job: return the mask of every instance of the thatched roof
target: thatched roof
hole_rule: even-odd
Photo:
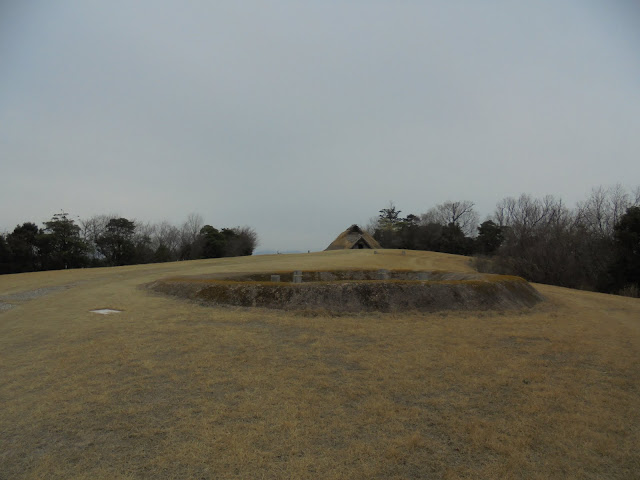
[[[350,249],[356,249],[360,248],[369,249],[380,249],[382,248],[378,242],[367,232],[361,229],[358,225],[354,224],[338,236],[325,250]]]

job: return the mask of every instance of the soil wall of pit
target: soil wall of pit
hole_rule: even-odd
[[[149,286],[155,291],[208,304],[271,308],[290,310],[314,310],[350,313],[372,311],[388,312],[416,310],[420,311],[514,309],[530,307],[542,300],[541,295],[524,279],[511,276],[433,272],[428,275],[422,272],[387,271],[388,280],[370,280],[379,275],[380,271],[333,271],[329,272],[303,272],[304,283],[288,283],[287,276],[293,277],[293,272],[277,272],[281,277],[281,282],[264,281],[272,274],[252,274],[236,275],[226,278],[172,278],[155,282]],[[431,278],[427,280],[416,280],[419,272],[421,278]]]

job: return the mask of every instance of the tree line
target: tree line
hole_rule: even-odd
[[[368,229],[383,247],[434,251],[474,256],[475,267],[484,272],[518,275],[535,282],[609,293],[619,293],[639,297],[640,287],[640,187],[631,192],[618,185],[606,188],[601,186],[593,189],[585,200],[570,208],[558,197],[550,195],[540,198],[525,194],[517,198],[507,197],[498,202],[493,213],[482,222],[471,201],[448,201],[418,215],[412,213],[404,218],[393,203],[379,211],[379,215],[371,220]]]
[[[201,215],[191,214],[181,226],[177,227],[165,221],[155,224],[145,223],[113,215],[99,215],[83,220],[74,221],[65,211],[54,215],[40,227],[31,221],[17,226],[11,233],[0,234],[0,274],[87,267],[113,266],[210,258],[251,255],[258,243],[257,233],[251,227],[239,227],[218,229],[210,225],[205,225]]]

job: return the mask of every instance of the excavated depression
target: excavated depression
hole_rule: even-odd
[[[346,313],[377,311],[383,312],[412,311],[516,309],[532,307],[542,300],[542,296],[526,281],[520,277],[435,271],[431,272],[421,272],[398,270],[332,270],[328,271],[298,271],[240,274],[221,274],[197,277],[176,277],[159,280],[149,285],[151,290],[212,305],[225,305],[293,310],[313,310]],[[279,281],[271,280],[279,277]]]

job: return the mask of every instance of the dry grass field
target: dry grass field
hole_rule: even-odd
[[[113,268],[0,276],[0,479],[83,478],[89,479],[186,478],[210,479],[347,478],[421,478],[623,479],[640,478],[640,300],[536,285],[546,300],[533,308],[519,311],[330,315],[304,315],[274,310],[204,306],[151,292],[141,285],[167,276],[238,272],[334,268],[389,268],[427,270],[471,271],[468,258],[424,252],[334,251],[310,254],[264,256]],[[101,308],[119,309],[122,313],[104,316],[89,312]]]

